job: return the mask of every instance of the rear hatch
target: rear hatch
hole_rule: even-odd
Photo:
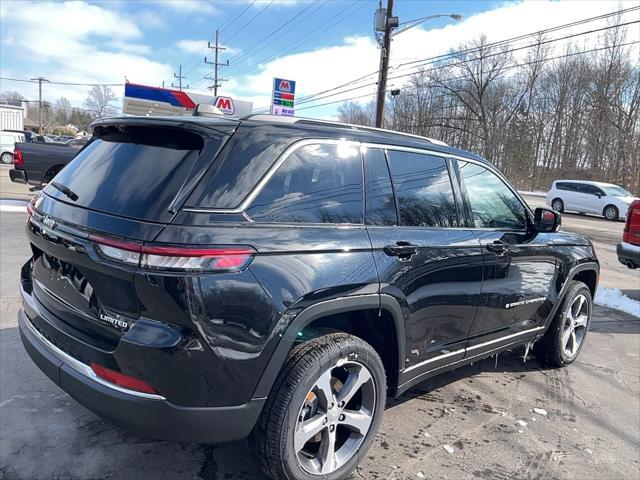
[[[125,119],[95,126],[93,139],[47,186],[32,206],[28,231],[33,253],[30,287],[41,311],[48,315],[48,320],[69,336],[106,352],[112,351],[130,324],[141,315],[141,304],[136,286],[136,273],[141,246],[153,241],[165,225],[169,223],[192,188],[204,173],[235,128],[235,123],[228,121],[219,125],[202,126],[187,122],[131,119]],[[83,349],[81,344],[66,345],[62,338],[57,344],[68,350]],[[76,357],[83,358],[82,351],[75,351]]]

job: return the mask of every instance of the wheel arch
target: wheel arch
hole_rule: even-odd
[[[47,179],[49,178],[49,182],[61,169],[64,168],[65,164],[56,164],[48,169],[45,173],[43,177],[42,183],[47,183]]]
[[[267,365],[253,394],[253,398],[263,398],[268,395],[285,361],[288,354],[299,339],[304,336],[305,331],[309,334],[309,338],[313,338],[315,328],[319,334],[324,329],[331,329],[356,335],[371,344],[381,357],[385,366],[390,395],[394,395],[397,387],[398,373],[402,367],[405,350],[405,330],[401,307],[394,298],[387,295],[372,294],[354,296],[322,301],[308,307],[294,317],[287,326]],[[367,335],[358,335],[357,322],[373,314],[378,315],[387,327],[393,327],[394,341],[391,342],[390,356],[388,351],[380,350],[382,344],[378,342],[370,342],[373,337],[363,338]],[[352,323],[345,323],[344,318],[350,318]],[[283,319],[287,316],[285,312]]]
[[[587,285],[590,290],[592,297],[595,297],[599,275],[599,264],[596,262],[586,262],[573,266],[566,277],[556,301],[547,318],[545,324],[546,328],[543,330],[543,334],[551,323],[564,299],[570,284],[574,280],[581,281]]]

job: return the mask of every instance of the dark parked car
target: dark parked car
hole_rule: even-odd
[[[13,168],[9,172],[11,181],[18,183],[23,183],[38,187],[51,181],[57,174],[84,146],[86,142],[75,140],[68,144],[58,143],[33,142],[29,143],[16,143],[13,155]]]
[[[36,364],[75,399],[98,414],[145,436],[199,442],[238,440],[247,437],[264,471],[274,479],[344,478],[367,451],[380,424],[387,396],[395,397],[422,380],[513,347],[525,346],[550,365],[565,366],[576,360],[587,336],[600,267],[591,243],[582,236],[559,232],[560,214],[540,207],[534,214],[498,170],[480,157],[425,138],[373,129],[297,118],[257,116],[241,119],[190,117],[108,119],[94,124],[94,138],[38,196],[30,206],[27,234],[34,256],[22,267],[19,327],[23,343]]]
[[[640,267],[640,200],[635,200],[629,207],[627,212],[625,226],[623,232],[623,239],[617,246],[617,254],[619,262],[631,269],[635,269]]]

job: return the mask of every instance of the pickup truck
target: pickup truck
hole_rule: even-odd
[[[71,161],[84,145],[82,142],[75,142],[70,144],[54,143],[45,143],[34,142],[30,143],[16,143],[14,152],[13,163],[14,168],[9,171],[11,181],[18,183],[28,184],[36,187],[40,187],[50,181],[65,165]]]

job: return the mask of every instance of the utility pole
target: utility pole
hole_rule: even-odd
[[[376,104],[376,127],[381,128],[383,127],[385,101],[388,69],[391,41],[393,37],[419,25],[425,21],[444,17],[448,17],[459,22],[463,17],[459,14],[439,14],[431,15],[406,22],[400,24],[398,17],[394,17],[392,14],[394,0],[387,0],[387,9],[382,8],[381,1],[374,17],[374,30],[378,41],[381,47],[380,65]],[[395,89],[390,93],[394,96],[399,94],[399,90]],[[400,30],[394,31],[392,30],[401,27]],[[383,32],[382,38],[378,35]]]
[[[50,81],[45,78],[40,76],[40,77],[30,79],[33,81],[38,81],[39,87],[39,101],[38,99],[39,107],[39,134],[43,135],[43,127],[42,104],[42,83],[44,82],[48,82]]]
[[[218,97],[217,96],[217,89],[222,85],[218,82],[225,81],[229,79],[218,78],[218,66],[229,66],[228,60],[224,63],[218,63],[218,54],[220,50],[225,50],[225,48],[219,45],[219,30],[216,30],[215,43],[213,47],[209,41],[208,44],[208,48],[214,50],[214,62],[207,61],[206,56],[203,62],[213,66],[213,77],[209,76],[206,76],[203,78],[208,79],[213,81],[213,85],[207,88],[214,90],[214,96]]]
[[[182,65],[179,65],[179,72],[178,74],[174,73],[174,78],[178,79],[178,85],[171,84],[173,88],[178,88],[180,92],[181,90],[182,92],[182,80],[187,78],[184,76],[182,76]],[[186,85],[186,88],[189,88],[189,85]]]
[[[392,29],[398,26],[398,18],[392,16],[392,12],[394,0],[387,0],[387,7],[384,13],[384,35],[381,47],[380,64],[376,104],[376,127],[381,128],[383,127],[384,110],[388,68],[390,52]],[[383,15],[381,4],[377,15]]]

